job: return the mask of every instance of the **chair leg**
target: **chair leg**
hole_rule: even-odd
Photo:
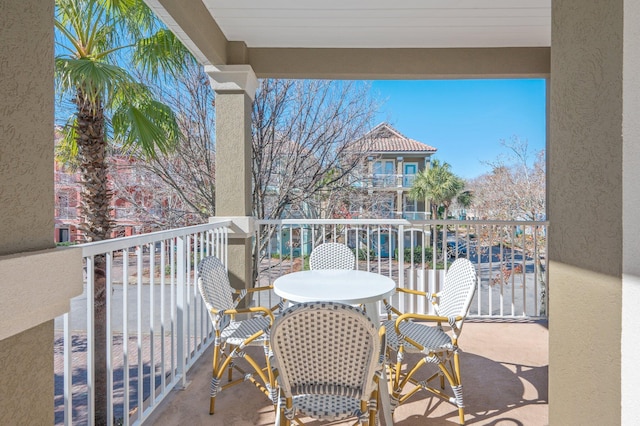
[[[228,382],[232,382],[233,378],[233,363],[229,363],[228,370]],[[229,352],[230,354],[233,353],[234,347],[233,345],[229,345]]]
[[[210,388],[210,402],[209,415],[213,415],[215,411],[215,399],[220,388],[219,384],[220,380],[216,371],[214,370],[211,381]]]
[[[460,421],[460,425],[465,425],[464,414],[464,402],[463,398],[460,368],[459,355],[457,348],[454,352],[454,377],[457,383],[456,387],[452,386],[458,408]]]
[[[454,353],[454,364],[453,371],[450,371],[445,363],[447,361],[440,362],[438,365],[441,371],[446,378],[450,385],[454,395],[454,403],[458,407],[459,421],[460,426],[465,424],[464,417],[464,406],[462,388],[460,377],[459,355],[457,349]],[[451,366],[450,362],[448,366]]]
[[[209,414],[212,415],[214,414],[215,408],[215,397],[213,396],[211,397],[210,398],[210,403]]]
[[[214,349],[214,354],[212,364],[212,377],[210,385],[210,401],[209,414],[213,416],[215,409],[215,397],[217,393],[217,375],[218,353],[218,349],[217,345]]]
[[[360,410],[362,414],[361,415],[360,420],[358,424],[361,426],[367,426],[372,423],[369,423],[369,419],[371,414],[367,405],[367,402],[361,399],[360,404]],[[367,415],[364,414],[367,413]]]

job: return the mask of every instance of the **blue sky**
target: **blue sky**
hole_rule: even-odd
[[[546,148],[546,124],[545,79],[512,80],[439,80],[417,81],[372,81],[373,92],[383,103],[379,111],[377,123],[387,121],[405,136],[438,148],[434,157],[451,164],[453,172],[462,178],[473,178],[491,170],[481,161],[492,161],[507,150],[500,145],[500,140],[510,140],[514,135],[527,140],[533,153]]]

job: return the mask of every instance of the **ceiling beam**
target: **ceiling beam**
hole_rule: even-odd
[[[353,49],[255,48],[248,48],[248,59],[256,74],[260,78],[355,79],[454,79],[477,78],[513,78],[548,77],[550,72],[550,47],[520,47],[518,48],[460,48],[416,49],[412,48],[398,49]]]

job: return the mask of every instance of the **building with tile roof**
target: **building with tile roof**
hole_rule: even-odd
[[[383,218],[428,219],[429,214],[424,201],[409,200],[408,194],[417,173],[429,166],[431,158],[438,149],[416,140],[407,137],[387,123],[381,123],[359,140],[355,144],[361,152],[366,153],[366,161],[363,168],[364,172],[362,178],[357,185],[368,190],[371,200],[375,199],[375,204],[368,209],[368,215]],[[351,215],[359,216],[355,210]]]

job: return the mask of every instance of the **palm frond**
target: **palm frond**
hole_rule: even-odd
[[[59,57],[55,59],[56,75],[56,81],[60,90],[67,91],[82,90],[89,101],[95,101],[98,99],[108,99],[113,95],[119,86],[129,84],[133,82],[132,77],[127,70],[118,66],[86,59],[72,59]]]
[[[149,87],[143,83],[135,81],[132,81],[125,84],[119,85],[114,92],[107,105],[107,108],[114,110],[118,110],[127,104],[143,104],[149,102],[154,99],[154,95]]]
[[[157,101],[150,101],[139,104],[123,104],[113,113],[112,122],[114,136],[124,150],[140,150],[142,154],[150,158],[156,158],[156,149],[163,153],[169,152],[175,147],[179,132],[175,116],[169,107]]]
[[[162,29],[148,37],[140,39],[137,43],[133,55],[133,62],[147,72],[155,79],[162,75],[168,75],[177,76],[187,67],[190,62],[194,60],[190,53],[171,31],[166,29]]]

